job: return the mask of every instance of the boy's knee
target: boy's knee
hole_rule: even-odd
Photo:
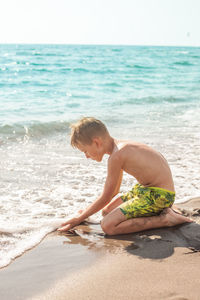
[[[114,227],[108,222],[104,220],[106,219],[102,219],[101,223],[101,227],[105,234],[106,233],[108,235],[112,235],[116,234],[114,232]]]

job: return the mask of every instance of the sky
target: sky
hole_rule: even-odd
[[[65,44],[107,44],[130,45],[160,45],[183,46],[200,46],[200,0],[0,0],[0,43],[42,43]]]

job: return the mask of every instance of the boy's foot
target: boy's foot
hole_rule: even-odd
[[[181,210],[175,205],[173,204],[171,208],[171,209],[177,213],[178,213],[182,214]]]
[[[164,209],[161,215],[166,219],[167,225],[169,227],[177,225],[188,222],[189,223],[194,222],[193,220],[180,214],[181,213],[176,212],[170,208],[165,208],[167,209]]]

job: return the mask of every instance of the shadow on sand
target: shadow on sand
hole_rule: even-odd
[[[102,233],[99,226],[95,225],[91,226],[81,225],[76,228],[74,236],[66,234],[66,239],[65,244],[79,244],[85,246],[89,249],[97,251],[107,251],[111,253],[118,253],[126,251],[130,254],[138,256],[142,258],[155,259],[163,259],[171,256],[174,252],[175,248],[180,247],[187,248],[184,254],[191,254],[195,252],[200,252],[200,225],[196,223],[189,223],[170,228],[164,228],[145,231],[137,233],[113,236],[107,236]]]
[[[65,233],[67,234],[61,234],[66,236],[66,241],[63,243],[70,244],[80,244],[90,249],[97,251],[106,251],[112,253],[126,252],[141,258],[156,259],[164,259],[172,255],[177,247],[181,247],[186,248],[185,254],[191,254],[195,252],[200,252],[200,225],[198,224],[200,219],[200,211],[197,212],[197,209],[200,209],[200,200],[195,198],[189,201],[185,204],[178,205],[185,215],[191,215],[196,222],[192,223],[187,223],[169,228],[163,228],[150,230],[136,233],[112,236],[105,235],[102,231],[100,225],[94,224],[86,224],[77,226],[73,234]]]

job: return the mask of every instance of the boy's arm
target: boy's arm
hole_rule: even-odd
[[[119,179],[116,187],[114,193],[113,192],[112,198],[115,196],[119,193],[122,180],[123,175],[123,171],[121,168]]]
[[[114,195],[117,190],[118,192],[121,183],[122,177],[122,163],[120,158],[119,155],[115,155],[108,160],[108,172],[107,177],[102,195],[87,208],[76,218],[74,218],[70,220],[63,224],[62,225],[62,226],[66,226],[59,231],[66,231],[81,223],[84,220],[93,214],[97,212],[110,202]]]
[[[106,181],[105,183],[103,192],[100,197],[98,197],[96,201],[91,204],[80,216],[82,220],[86,219],[87,218],[91,215],[97,212],[110,202],[113,197],[118,191],[121,183],[123,170],[121,169],[121,165],[120,160],[117,155],[116,157],[112,158],[109,159],[108,164],[108,171]]]

